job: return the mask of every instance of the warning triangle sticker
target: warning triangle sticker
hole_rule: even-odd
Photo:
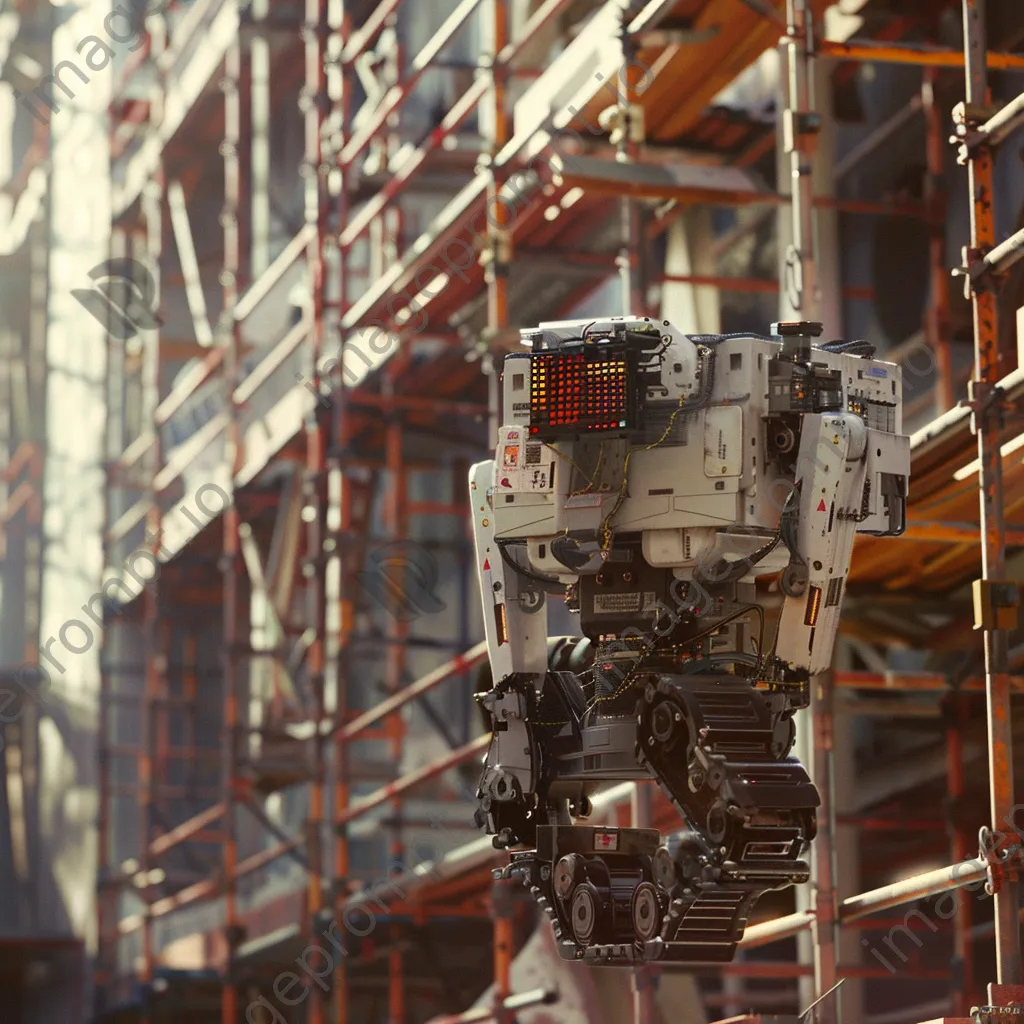
[[[483,572],[484,571],[489,571],[490,569],[489,559],[485,559],[485,561],[482,567]]]
[[[823,498],[819,503],[818,508],[817,506],[817,511],[821,512],[826,510],[826,506]]]

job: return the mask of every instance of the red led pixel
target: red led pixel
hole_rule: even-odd
[[[625,351],[603,351],[578,353],[536,352],[531,358],[531,406],[530,433],[539,436],[561,436],[594,431],[627,429],[633,426],[631,376]]]

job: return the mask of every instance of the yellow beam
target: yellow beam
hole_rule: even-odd
[[[963,523],[910,521],[902,538],[911,540],[955,544],[980,544],[979,525],[971,523]],[[1024,545],[1024,530],[1007,528],[1007,545]]]
[[[905,64],[938,67],[964,68],[965,60],[964,51],[926,46],[917,47],[892,43],[848,43],[825,40],[818,44],[817,56],[854,61]],[[989,51],[987,58],[988,68],[995,70],[1024,70],[1024,55]]]

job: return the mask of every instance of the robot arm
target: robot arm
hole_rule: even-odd
[[[827,670],[831,663],[843,595],[851,564],[855,535],[861,527],[883,527],[877,531],[897,536],[905,529],[906,481],[909,471],[909,438],[868,427],[860,416],[850,413],[804,415],[794,488],[796,515],[784,511],[781,526],[784,541],[790,552],[790,563],[782,576],[782,589],[786,596],[778,629],[775,655],[792,667],[814,674]]]
[[[473,510],[474,542],[483,603],[485,635],[494,679],[499,681],[515,673],[535,676],[539,687],[547,668],[547,614],[543,590],[536,586],[530,586],[527,578],[510,567],[496,537],[493,503],[495,463],[489,460],[471,467],[470,488]]]
[[[477,815],[478,824],[497,836],[522,831],[522,814],[532,802],[537,788],[540,753],[529,719],[543,686],[547,667],[547,613],[544,591],[529,586],[526,578],[509,566],[496,538],[493,505],[495,462],[488,461],[473,465],[470,475],[470,494],[473,511],[474,543],[483,607],[484,624],[492,675],[496,684],[480,701],[494,723],[491,742],[477,796],[481,802]]]

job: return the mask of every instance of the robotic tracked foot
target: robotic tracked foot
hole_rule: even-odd
[[[679,858],[692,855],[684,843],[674,861],[657,830],[566,826],[539,826],[537,832],[537,849],[512,853],[510,864],[496,872],[496,877],[517,878],[528,887],[551,920],[561,958],[609,966],[627,966],[650,962],[718,963],[731,960],[755,901],[766,890],[807,880],[807,864],[798,860],[764,867],[757,878],[724,865],[716,881],[680,881]]]

